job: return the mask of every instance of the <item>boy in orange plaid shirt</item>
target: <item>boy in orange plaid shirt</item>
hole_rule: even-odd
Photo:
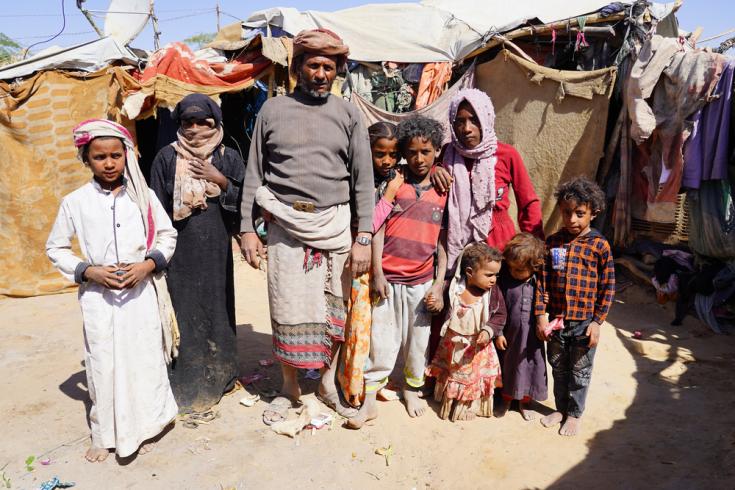
[[[579,432],[601,327],[614,297],[615,285],[614,263],[610,245],[602,234],[590,226],[593,219],[605,208],[605,195],[597,184],[583,177],[578,177],[559,186],[555,194],[563,221],[563,229],[547,238],[544,267],[537,285],[535,308],[537,319],[537,335],[548,342],[548,358],[552,368],[556,411],[540,420],[546,428],[563,423],[559,434],[572,437]],[[549,318],[563,320],[562,330],[549,331]]]

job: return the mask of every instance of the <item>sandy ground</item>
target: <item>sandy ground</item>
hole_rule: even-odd
[[[189,430],[180,423],[160,441],[154,452],[122,463],[113,457],[101,464],[88,464],[82,457],[87,445],[86,392],[83,365],[81,318],[75,294],[0,301],[0,469],[14,488],[37,488],[41,482],[55,475],[82,488],[186,489],[315,488],[561,488],[735,488],[735,427],[732,422],[735,340],[730,336],[715,336],[690,316],[683,327],[669,327],[672,310],[655,305],[647,292],[633,286],[617,297],[598,351],[582,436],[567,439],[535,422],[524,422],[516,411],[501,419],[480,419],[459,424],[439,420],[435,404],[424,418],[410,420],[400,402],[381,403],[379,420],[358,432],[336,427],[291,439],[271,432],[260,420],[263,402],[250,409],[238,404],[243,390],[223,399],[217,408],[222,416],[209,425]],[[268,377],[261,387],[279,387],[278,367],[261,368],[257,361],[271,356],[264,274],[236,264],[238,337],[242,374],[262,372]],[[29,473],[23,463],[30,454],[52,462],[47,466],[36,463]],[[374,450],[391,444],[395,453],[389,465]],[[632,339],[633,330],[643,331],[644,340]]]

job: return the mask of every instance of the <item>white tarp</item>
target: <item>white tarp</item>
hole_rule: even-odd
[[[451,13],[456,17],[467,23],[474,29],[483,33],[490,31],[505,32],[521,25],[529,20],[537,18],[544,23],[548,23],[596,12],[610,4],[611,0],[517,0],[513,1],[503,0],[424,0],[420,3],[425,6],[437,8]],[[619,3],[628,4],[634,3],[629,0]]]
[[[148,22],[153,6],[153,0],[111,0],[105,20],[104,31],[105,36],[109,36],[113,38],[121,45],[127,45],[140,34]]]
[[[293,36],[303,29],[328,28],[341,36],[350,48],[350,58],[357,61],[376,62],[385,60],[420,63],[444,61],[454,61],[481,44],[481,35],[469,28],[466,23],[455,19],[449,13],[415,3],[371,4],[334,12],[298,11],[292,8],[273,8],[253,13],[244,24],[246,28],[266,30],[268,26],[280,28]]]
[[[609,4],[609,0],[425,0],[419,3],[370,4],[334,12],[300,11],[293,8],[273,8],[253,13],[243,25],[247,29],[261,29],[266,36],[271,28],[276,36],[279,29],[293,36],[303,29],[328,28],[341,36],[350,47],[350,58],[359,61],[433,62],[458,60],[482,45],[484,36],[490,31],[507,31],[535,18],[547,23],[592,13]]]
[[[49,48],[30,58],[20,62],[5,66],[0,69],[0,79],[7,80],[30,75],[38,71],[54,69],[63,69],[94,72],[108,65],[113,61],[121,60],[131,64],[136,64],[139,60],[130,50],[117,44],[114,39],[106,37],[86,43],[66,48]]]

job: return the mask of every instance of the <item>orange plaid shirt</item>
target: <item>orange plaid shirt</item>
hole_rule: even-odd
[[[548,237],[546,241],[546,251],[544,267],[538,279],[535,301],[535,315],[541,315],[548,312],[551,318],[558,316],[570,321],[585,321],[590,319],[601,324],[605,320],[614,298],[615,288],[615,275],[613,257],[609,244],[603,235],[593,228],[588,234],[580,237],[574,237],[562,230]],[[554,248],[566,250],[566,258],[554,268],[552,253]],[[547,292],[549,301],[545,302],[544,297]]]

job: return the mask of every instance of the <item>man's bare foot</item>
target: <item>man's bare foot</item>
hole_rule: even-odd
[[[426,410],[426,404],[419,396],[419,389],[412,388],[407,386],[403,390],[403,396],[407,411],[410,417],[418,417],[423,415]]]
[[[357,409],[343,405],[336,388],[330,391],[325,391],[324,385],[320,384],[317,391],[317,398],[328,407],[336,412],[341,416],[349,419],[355,417],[358,413]]]
[[[579,432],[581,428],[581,418],[567,416],[567,417],[559,432],[560,435],[569,437],[576,436]]]
[[[504,398],[503,397],[501,404],[498,408],[497,413],[494,415],[499,418],[500,418],[505,416],[510,408],[512,401],[512,400]]]
[[[84,457],[90,462],[103,462],[109,455],[110,451],[105,448],[99,448],[91,445]]]
[[[284,377],[281,393],[290,399],[292,402],[297,403],[300,401],[301,389],[297,379],[289,379]]]
[[[377,394],[376,392],[366,394],[365,399],[357,414],[353,417],[347,420],[346,427],[353,429],[359,429],[367,422],[373,420],[378,417],[377,402],[376,400]]]
[[[138,455],[142,455],[152,452],[155,447],[155,442],[151,440],[147,440],[149,441],[146,441],[139,447],[138,451]]]
[[[522,417],[525,421],[532,421],[536,419],[536,413],[531,407],[532,402],[527,402],[525,403],[521,401],[519,404],[519,410]]]
[[[546,416],[541,418],[540,422],[544,427],[549,428],[558,425],[563,419],[563,414],[557,411],[555,411],[550,414]]]

